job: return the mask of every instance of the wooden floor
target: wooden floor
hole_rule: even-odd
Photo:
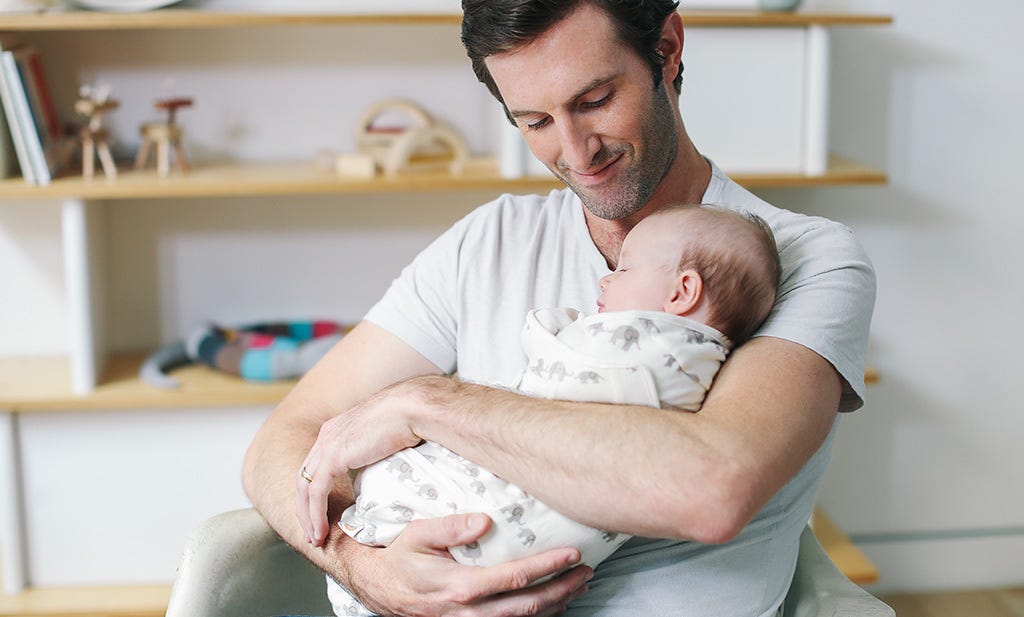
[[[917,594],[898,594],[882,596],[883,600],[895,610],[897,617],[1024,617],[1024,588]]]

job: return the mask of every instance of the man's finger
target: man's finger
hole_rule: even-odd
[[[475,569],[472,574],[481,597],[511,592],[527,588],[541,578],[562,572],[577,564],[580,559],[580,552],[576,548],[552,549],[540,554],[492,566]],[[540,585],[536,589],[551,587],[567,595],[592,576],[592,569],[585,566],[572,570],[553,580]]]
[[[313,481],[308,484],[308,506],[309,520],[313,535],[313,544],[317,546],[321,545],[328,532],[327,511],[327,498],[334,483],[332,475],[328,473],[328,467],[324,466],[318,475],[313,476]]]
[[[313,531],[309,519],[308,492],[308,483],[303,478],[296,476],[296,515],[299,521],[301,527],[306,536],[308,541],[312,542],[313,538]]]
[[[490,526],[491,520],[487,515],[479,513],[470,514],[456,514],[438,518],[423,519],[412,521],[400,535],[401,540],[411,546],[426,549],[446,549],[452,546],[461,546],[472,542],[480,538]]]
[[[582,566],[573,569],[552,580],[536,586],[501,594],[487,600],[487,610],[488,614],[506,617],[530,616],[544,616],[561,614],[571,601],[588,591],[587,583],[593,576],[592,568]]]

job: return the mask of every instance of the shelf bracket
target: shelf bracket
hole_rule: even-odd
[[[2,575],[3,593],[16,594],[21,592],[27,587],[27,554],[25,542],[26,534],[24,512],[24,495],[21,479],[21,460],[17,429],[17,414],[12,411],[0,410],[0,472],[0,571]]]
[[[824,176],[828,170],[828,141],[830,70],[830,52],[829,29],[821,24],[812,24],[806,28],[805,58],[805,93],[803,163],[804,173],[809,176]]]
[[[105,354],[98,343],[104,339],[102,307],[98,304],[103,297],[99,285],[103,281],[101,263],[96,253],[103,244],[100,239],[101,227],[95,219],[99,216],[98,205],[73,197],[62,202],[62,239],[68,311],[69,351],[72,391],[76,394],[86,394],[94,388],[102,371]]]

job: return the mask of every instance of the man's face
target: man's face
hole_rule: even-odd
[[[601,294],[598,299],[598,311],[645,310],[664,311],[677,290],[680,250],[679,234],[673,232],[678,228],[653,218],[642,221],[634,227],[624,240],[615,271],[600,280]]]
[[[511,114],[535,156],[572,189],[595,216],[617,220],[639,211],[649,199],[676,158],[679,137],[675,123],[676,111],[663,83],[654,89],[650,69],[634,50],[620,41],[609,18],[600,10],[585,4],[533,42],[514,51],[487,57],[486,62]]]

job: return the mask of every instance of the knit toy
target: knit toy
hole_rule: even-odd
[[[166,373],[171,370],[191,363],[202,363],[221,371],[239,376],[250,381],[269,381],[296,378],[310,369],[350,328],[328,321],[294,321],[251,324],[236,328],[227,328],[212,324],[196,329],[183,340],[162,347],[148,357],[140,368],[139,376],[142,381],[159,388],[172,389],[180,387],[180,382]]]

